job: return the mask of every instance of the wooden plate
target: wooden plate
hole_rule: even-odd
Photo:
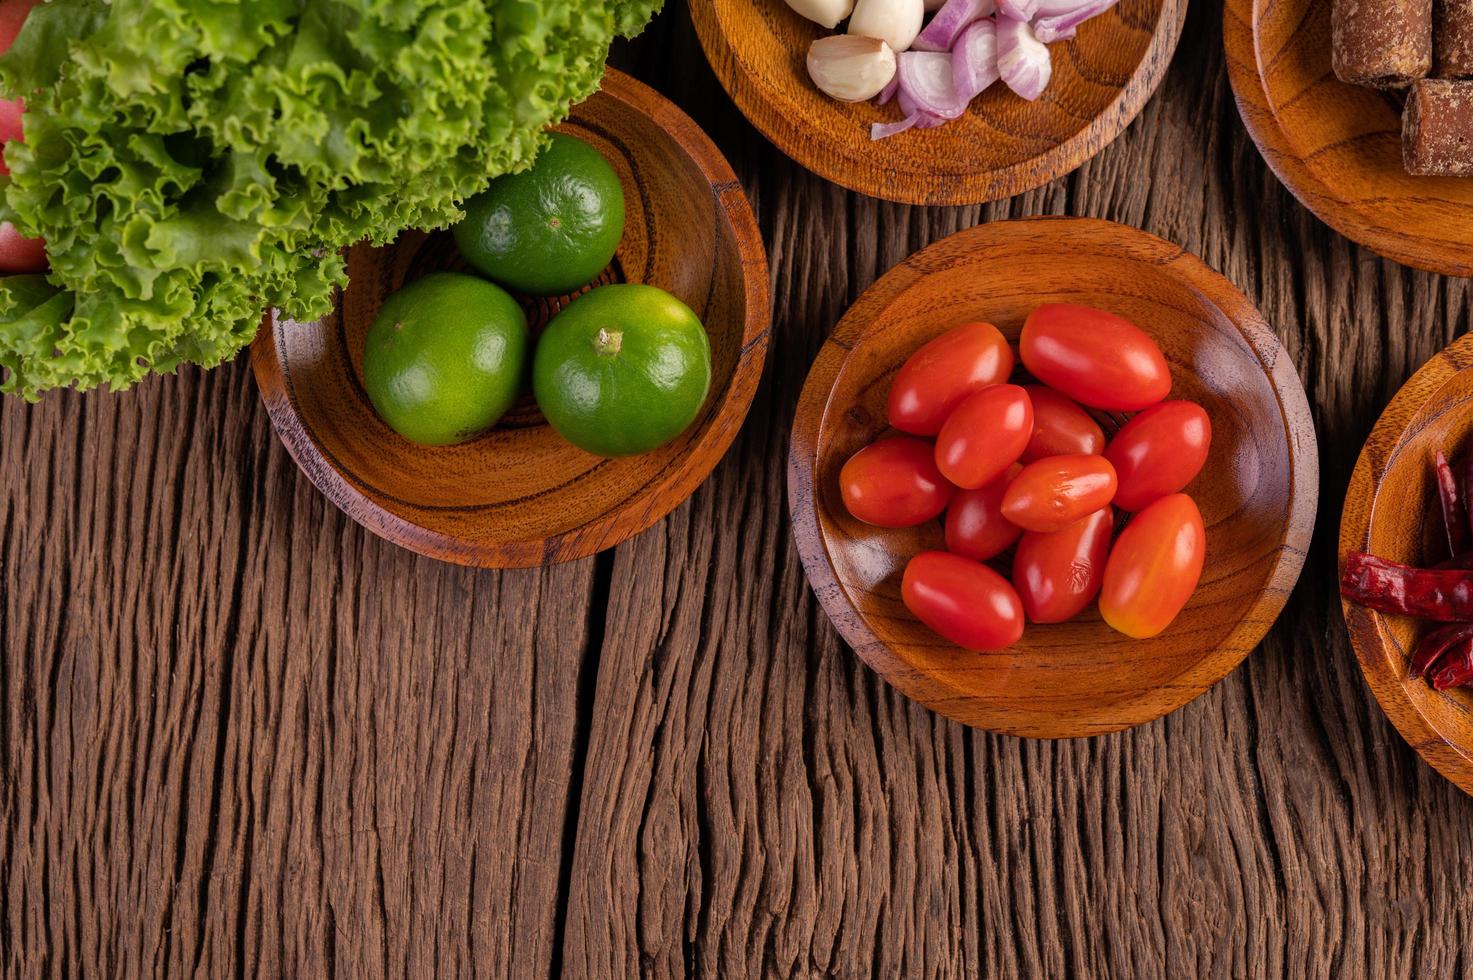
[[[733,440],[748,410],[764,364],[769,324],[768,271],[758,229],[744,193],[720,152],[689,118],[651,89],[611,69],[600,92],[575,109],[563,129],[598,148],[619,173],[626,194],[627,229],[616,258],[599,280],[653,283],[679,297],[699,315],[710,336],[713,360],[712,392],[695,425],[672,444],[644,456],[609,461],[582,452],[556,436],[527,394],[495,430],[466,445],[438,448],[414,445],[380,422],[363,390],[361,366],[364,336],[385,297],[405,283],[434,270],[465,268],[449,233],[406,233],[393,247],[353,247],[348,258],[351,281],[332,316],[319,322],[299,323],[270,316],[251,349],[256,378],[274,425],[296,462],[323,493],[355,520],[386,539],[431,557],[479,566],[518,567],[575,559],[615,545],[656,522],[687,498],[707,476]],[[566,301],[522,298],[535,332]]]
[[[872,122],[898,120],[896,107],[839,103],[817,90],[806,73],[806,53],[813,40],[831,32],[799,16],[782,0],[689,0],[699,39],[718,78],[745,116],[786,154],[823,178],[868,195],[904,203],[935,205],[975,204],[1010,197],[1068,173],[1106,146],[1134,119],[1163,77],[1182,30],[1187,0],[1122,0],[1114,9],[1082,25],[1075,40],[1053,44],[1053,80],[1039,101],[1029,104],[998,83],[976,99],[964,117],[932,130],[913,130],[877,143],[868,138]]]
[[[1441,539],[1440,507],[1429,471],[1432,456],[1442,449],[1458,466],[1473,434],[1473,335],[1464,335],[1420,369],[1391,402],[1372,431],[1353,472],[1342,516],[1339,545],[1341,562],[1350,551],[1361,551],[1409,564],[1422,565],[1447,546]],[[1473,692],[1462,690],[1438,692],[1423,680],[1407,680],[1408,655],[1423,627],[1417,620],[1378,613],[1350,603],[1342,604],[1352,644],[1369,687],[1398,730],[1426,761],[1465,791],[1473,794]]]
[[[1317,450],[1307,402],[1295,369],[1261,316],[1234,286],[1182,249],[1140,231],[1093,219],[1047,218],[986,224],[947,238],[912,257],[879,280],[843,318],[813,365],[799,404],[789,460],[789,501],[798,545],[811,585],[841,634],[868,664],[908,696],[963,723],[1017,735],[1054,738],[1094,735],[1143,723],[1182,706],[1227,674],[1257,645],[1280,611],[1299,574],[1312,530],[1317,498]],[[1093,607],[1073,623],[1029,627],[1019,645],[991,655],[966,652],[942,640],[913,618],[900,601],[899,582],[908,558],[943,543],[940,522],[894,532],[864,525],[846,515],[836,481],[844,460],[886,430],[885,403],[895,372],[917,347],[963,320],[986,319],[1015,340],[1027,313],[1044,302],[1084,303],[1119,313],[1145,328],[1159,342],[1173,370],[1173,396],[1199,402],[1210,414],[1215,437],[1207,466],[1189,488],[1207,523],[1208,562],[1200,588],[1172,627],[1152,641],[1134,641],[1107,628]],[[1123,418],[1100,415],[1109,432]]]
[[[1224,31],[1229,77],[1245,126],[1271,168],[1301,203],[1338,232],[1392,260],[1417,268],[1455,276],[1473,276],[1473,179],[1416,177],[1405,174],[1401,153],[1401,97],[1339,82],[1331,69],[1330,0],[1225,0]]]

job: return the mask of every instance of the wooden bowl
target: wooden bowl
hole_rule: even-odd
[[[477,566],[522,567],[575,559],[609,548],[655,523],[692,494],[728,448],[748,411],[766,356],[769,319],[768,272],[760,235],[747,199],[722,154],[687,116],[647,87],[611,69],[600,92],[576,108],[561,129],[595,145],[619,173],[626,196],[627,228],[616,257],[597,282],[642,282],[662,287],[683,300],[699,315],[710,336],[713,362],[712,391],[695,424],[675,442],[647,455],[610,461],[586,454],[562,439],[545,423],[528,393],[491,433],[464,445],[438,448],[416,445],[398,436],[377,417],[361,384],[364,337],[385,298],[407,282],[437,269],[466,269],[449,233],[407,233],[390,247],[355,246],[347,256],[351,281],[330,318],[305,324],[270,316],[251,349],[258,385],[275,427],[293,458],[318,488],[349,516],[389,541],[432,557]],[[520,297],[535,333],[567,301]]]
[[[1362,551],[1412,565],[1433,564],[1445,554],[1439,503],[1430,472],[1432,457],[1441,449],[1459,466],[1473,436],[1473,335],[1465,335],[1424,365],[1395,396],[1373,429],[1351,477],[1341,521],[1339,547],[1341,562],[1350,551]],[[1342,605],[1353,648],[1369,687],[1397,729],[1426,761],[1465,791],[1473,794],[1473,692],[1461,689],[1437,692],[1425,680],[1407,680],[1408,657],[1425,624],[1406,617],[1384,615],[1344,601]]]
[[[1401,151],[1401,96],[1341,83],[1332,70],[1330,22],[1332,0],[1225,0],[1224,33],[1229,77],[1245,126],[1273,171],[1306,208],[1346,237],[1404,265],[1449,275],[1473,276],[1473,179],[1416,177],[1405,174]]]
[[[997,83],[976,99],[964,116],[936,129],[909,131],[879,142],[869,140],[871,123],[900,119],[897,107],[839,103],[818,90],[807,75],[806,52],[814,39],[833,33],[795,13],[783,0],[689,0],[695,28],[716,75],[744,115],[785,154],[827,180],[872,196],[904,203],[931,205],[975,204],[1010,197],[1069,173],[1110,143],[1134,119],[1163,77],[1180,36],[1187,0],[1122,0],[1114,9],[1082,25],[1075,40],[1053,44],[1053,80],[1038,102],[1027,103]]]
[[[1149,721],[1184,705],[1228,673],[1255,647],[1278,615],[1300,571],[1313,526],[1317,495],[1317,450],[1307,402],[1295,369],[1262,317],[1234,286],[1182,249],[1138,230],[1093,219],[1045,218],[989,223],[957,234],[920,252],[885,275],[851,308],[820,352],[800,399],[789,459],[789,502],[801,559],[820,602],[844,638],[871,667],[913,699],[966,724],[1017,735],[1056,738],[1101,734]],[[1206,523],[1208,556],[1201,585],[1188,606],[1161,637],[1132,641],[1105,625],[1093,607],[1072,623],[1028,627],[1021,642],[996,654],[969,653],[941,639],[911,616],[900,600],[900,576],[911,555],[944,545],[940,521],[902,531],[873,528],[847,516],[837,479],[845,459],[886,431],[885,402],[899,366],[922,344],[962,321],[984,319],[1015,340],[1028,313],[1039,304],[1062,301],[1091,305],[1123,315],[1146,329],[1161,346],[1172,368],[1175,398],[1193,399],[1207,409],[1214,429],[1208,466],[1189,487]],[[1097,415],[1110,432],[1124,417]]]

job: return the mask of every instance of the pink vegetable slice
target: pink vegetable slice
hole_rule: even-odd
[[[1035,37],[1027,23],[1000,15],[996,19],[997,68],[1000,77],[1017,96],[1029,101],[1037,100],[1046,88],[1051,78],[1051,60],[1047,47]]]
[[[878,95],[876,101],[876,105],[886,105],[896,94],[899,87],[898,72]]]
[[[1118,0],[1084,0],[1074,3],[1066,9],[1051,9],[1062,5],[1056,1],[1049,10],[1041,6],[1037,18],[1033,24],[1033,32],[1038,41],[1048,43],[1073,38],[1079,24],[1103,13],[1115,6]]]
[[[938,52],[951,51],[959,36],[969,25],[992,14],[995,8],[995,0],[947,0],[913,42],[911,50]]]
[[[983,19],[973,23],[964,30],[956,42],[952,52],[954,84],[959,96],[969,101],[999,79],[997,62],[996,25],[991,19]]]
[[[920,113],[914,113],[897,122],[885,123],[873,123],[871,129],[871,137],[872,141],[882,140],[908,130],[915,126],[920,117]]]
[[[960,116],[965,110],[969,101],[958,93],[955,86],[951,53],[908,51],[899,55],[900,96],[908,96],[910,101],[917,109],[934,116],[950,119]]]
[[[999,17],[1006,17],[1026,24],[1032,21],[1034,17],[1038,15],[1040,7],[1044,0],[997,0],[997,13]]]

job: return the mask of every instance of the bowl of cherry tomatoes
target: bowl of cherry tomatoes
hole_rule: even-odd
[[[1108,732],[1149,721],[1185,704],[1227,674],[1258,644],[1282,608],[1303,564],[1317,504],[1317,451],[1307,403],[1294,367],[1252,304],[1226,280],[1178,247],[1134,229],[1093,219],[1052,218],[992,223],[959,233],[918,253],[876,282],[842,320],[814,363],[800,401],[789,455],[789,504],[804,570],[830,620],[862,659],[908,696],[966,724],[1027,737],[1074,737]]]

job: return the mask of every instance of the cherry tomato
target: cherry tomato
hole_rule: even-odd
[[[1100,599],[1100,612],[1107,623],[1116,630],[1137,640],[1156,636],[1167,628],[1188,602],[1198,584],[1204,563],[1206,544],[1202,518],[1194,501],[1183,493],[1160,498],[1136,515],[1120,534],[1108,559]]]
[[[1119,483],[1115,502],[1124,510],[1135,512],[1157,499],[1180,491],[1189,484],[1205,464],[1211,440],[1211,424],[1207,413],[1197,404],[1185,401],[1168,401],[1148,408],[1129,420],[1115,436],[1105,454],[1116,469]]]
[[[0,274],[41,273],[50,268],[44,240],[27,238],[19,233],[10,222],[2,222],[0,226]]]
[[[1114,511],[1107,505],[1059,531],[1051,533],[1026,532],[1019,542],[1013,566],[1012,579],[1029,621],[1036,623],[1057,623],[1067,621],[1081,612],[1099,594],[1110,549],[1114,520]]]
[[[888,419],[895,428],[912,434],[932,436],[939,432],[949,414],[967,396],[988,386],[1006,381],[1014,368],[1013,351],[997,328],[987,323],[965,323],[935,338],[917,350],[900,369],[890,391],[888,403]]]
[[[1068,304],[1051,304],[1038,307],[1027,317],[1020,339],[1020,357],[1034,377],[1074,400],[1091,407],[1117,411],[1138,411],[1163,400],[1171,390],[1170,370],[1160,349],[1143,330],[1119,316],[1091,308]]]
[[[957,645],[976,651],[1000,650],[1016,642],[1023,634],[1024,614],[1019,597],[1007,580],[990,568],[972,560],[944,552],[931,551],[918,554],[907,563],[902,582],[902,598],[907,608],[929,628]]]
[[[1009,486],[1004,496],[1002,511],[1006,518],[1026,530],[1046,533],[1063,530],[1071,524],[1111,503],[1116,491],[1117,479],[1113,467],[1104,457],[1093,455],[1067,455],[1050,457],[1028,464]]]
[[[957,487],[974,489],[989,483],[1019,459],[1033,430],[1033,412],[1026,392],[1019,386],[1006,384],[991,386],[969,396],[957,405],[942,427],[936,441],[935,456],[939,471]]]
[[[985,561],[1003,552],[1017,540],[1023,531],[1001,515],[1002,500],[1008,485],[1022,468],[1016,464],[980,488],[957,490],[946,513],[945,536],[947,549],[956,554],[978,561]]]
[[[1023,387],[1029,396],[1034,412],[1034,430],[1022,459],[1025,463],[1052,456],[1075,454],[1099,454],[1105,449],[1105,437],[1101,428],[1088,413],[1072,400],[1045,386],[1031,385]]]
[[[10,222],[0,223],[0,274],[37,273],[46,271],[49,265],[43,240],[24,238]],[[27,16],[39,0],[0,1],[0,53],[9,48],[22,27]],[[5,143],[22,138],[23,99],[0,100],[0,151]],[[0,174],[10,174],[9,168],[0,154]]]
[[[931,444],[909,437],[889,437],[862,449],[846,462],[840,473],[840,486],[845,505],[851,515],[864,522],[881,527],[907,527],[923,523],[936,517],[945,509],[955,489],[937,471]]]

